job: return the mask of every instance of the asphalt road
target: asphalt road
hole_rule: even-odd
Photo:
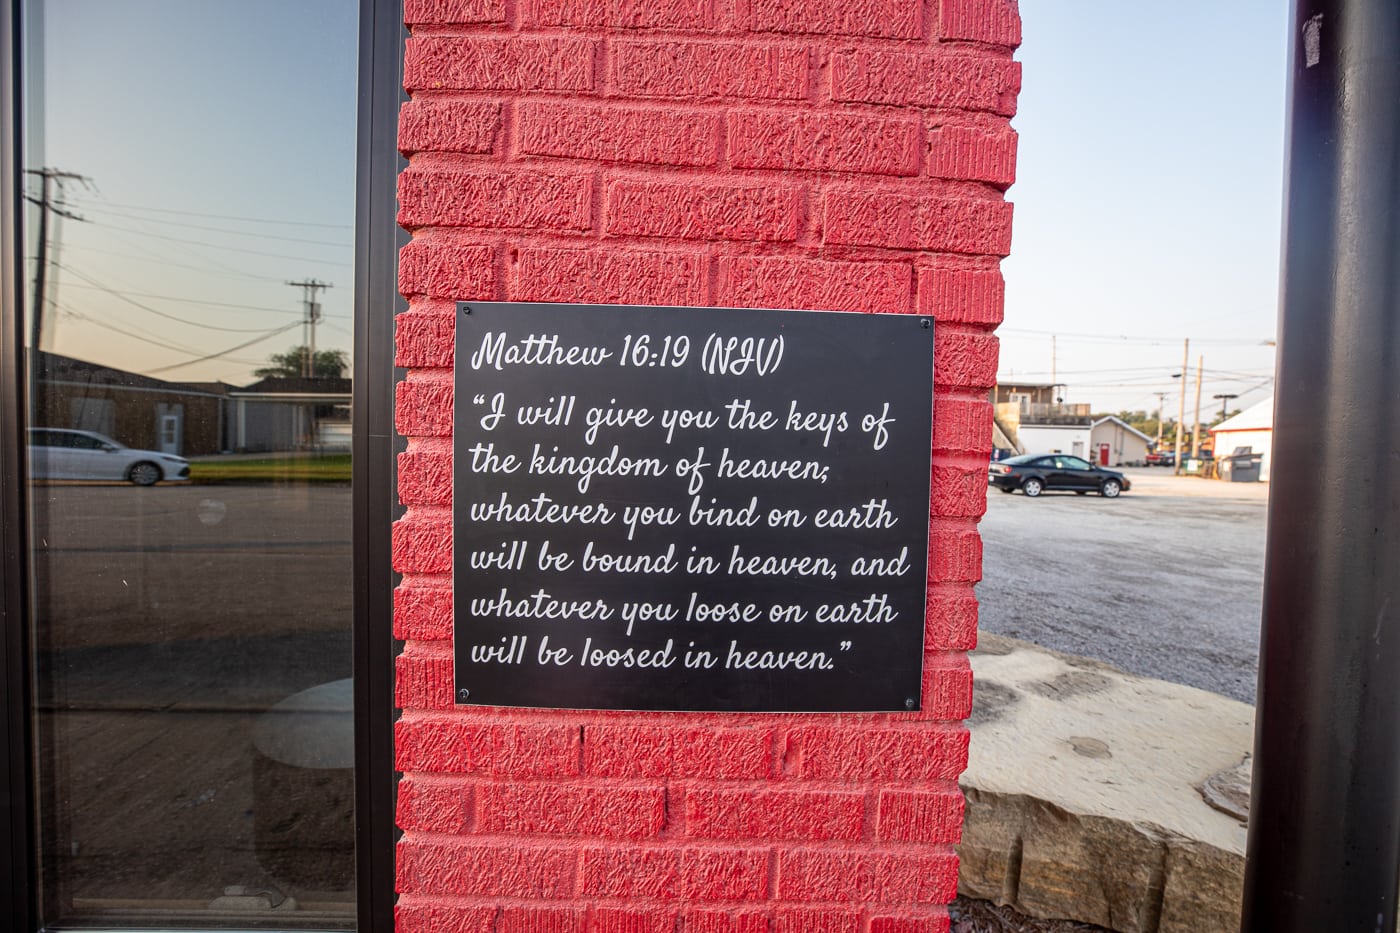
[[[989,490],[987,512],[980,525],[984,543],[983,580],[977,589],[982,630],[1022,639],[1052,649],[1101,660],[1133,673],[1205,689],[1253,704],[1255,697],[1264,556],[1267,484],[1234,484],[1174,475],[1166,469],[1126,470],[1134,489],[1114,500],[1065,493],[1044,494],[1037,499]]]

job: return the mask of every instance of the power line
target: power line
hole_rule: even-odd
[[[85,210],[102,214],[109,214],[136,222],[155,223],[170,227],[179,227],[246,237],[255,237],[259,239],[301,243],[346,249],[352,249],[351,244],[342,242],[313,240],[304,238],[278,236],[256,231],[235,230],[226,228],[141,217],[127,213],[88,206]]]
[[[284,253],[278,253],[248,249],[201,241],[197,241],[151,233],[143,230],[103,223],[97,225],[104,229],[125,232],[160,240],[173,242],[188,246],[202,246],[225,252],[233,252],[287,260],[350,268],[350,263],[308,257],[290,256]]]
[[[152,293],[134,292],[119,292],[102,286],[92,285],[72,285],[71,287],[108,291],[125,296],[129,296],[153,298],[175,302],[245,310],[253,310],[296,315],[302,312],[291,309],[266,306],[255,306],[232,303],[210,301],[202,299],[185,298]]]
[[[233,333],[259,333],[262,329],[238,328],[230,328],[187,319],[158,310],[127,296],[121,292],[111,288],[82,273],[65,266],[56,266],[87,282],[93,287],[109,294],[128,304],[153,314],[176,322],[209,330]]]

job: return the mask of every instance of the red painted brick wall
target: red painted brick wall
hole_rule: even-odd
[[[971,679],[964,652],[973,645],[991,414],[986,391],[994,382],[1003,296],[999,259],[1009,251],[1011,211],[1002,194],[1014,177],[1019,18],[1014,0],[405,0],[408,39],[400,144],[411,163],[400,179],[401,222],[414,236],[401,255],[400,282],[411,308],[398,318],[398,362],[410,370],[397,392],[397,429],[409,439],[400,463],[400,494],[408,513],[395,529],[396,634],[407,643],[398,664],[399,884],[401,932],[584,933],[930,933],[947,929],[963,803],[955,781],[965,764]],[[453,302],[458,299],[775,307],[927,314],[938,320],[924,712],[915,714],[757,715],[455,710],[451,694],[451,475]]]

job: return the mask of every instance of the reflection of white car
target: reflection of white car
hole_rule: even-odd
[[[161,481],[188,481],[190,464],[184,458],[155,451],[129,448],[103,435],[88,431],[52,428],[30,428],[29,433],[31,478],[43,480],[125,480],[145,487]]]

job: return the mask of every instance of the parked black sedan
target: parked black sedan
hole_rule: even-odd
[[[1094,491],[1110,499],[1130,489],[1130,482],[1123,474],[1096,466],[1079,457],[1061,454],[1035,454],[1016,456],[992,463],[989,468],[988,483],[1006,494],[1019,489],[1028,497],[1035,497],[1047,490],[1069,490],[1081,495]]]

